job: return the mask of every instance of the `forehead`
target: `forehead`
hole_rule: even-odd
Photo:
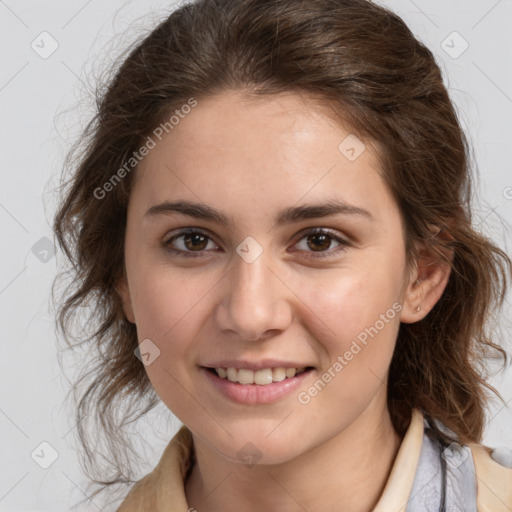
[[[180,116],[179,123],[155,141],[156,145],[142,161],[136,172],[137,177],[133,191],[134,200],[140,208],[147,208],[159,202],[180,198],[204,203],[219,209],[245,213],[246,217],[255,212],[281,211],[283,207],[300,203],[317,203],[330,199],[342,200],[372,211],[378,216],[380,210],[393,208],[394,204],[382,178],[374,146],[361,141],[347,127],[343,126],[318,103],[302,95],[291,93],[259,98],[250,98],[240,92],[227,92],[211,97],[197,100],[197,104],[188,114]]]

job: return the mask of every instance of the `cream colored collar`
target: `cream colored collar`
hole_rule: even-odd
[[[186,426],[182,426],[167,446],[154,470],[136,483],[132,488],[116,512],[186,512],[190,510],[186,500],[184,485],[184,480],[190,465],[193,446],[192,434]],[[382,495],[373,512],[402,512],[406,510],[408,500],[412,489],[423,441],[424,425],[422,413],[413,409],[411,422],[399,449],[396,459]]]

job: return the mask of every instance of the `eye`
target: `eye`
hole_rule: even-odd
[[[302,237],[299,241],[305,240],[306,241],[303,245],[304,251],[311,253],[305,257],[312,258],[323,258],[333,256],[342,251],[346,250],[347,247],[351,245],[349,242],[334,234],[330,230],[322,228],[313,228],[304,232]],[[327,251],[333,240],[339,244],[334,250]],[[313,251],[309,251],[306,249],[313,249]]]
[[[207,248],[208,244],[207,242],[211,240],[210,236],[203,232],[193,228],[188,228],[187,230],[183,231],[163,242],[163,246],[165,250],[177,255],[187,257],[192,257],[201,256],[202,251]],[[172,246],[173,242],[181,239],[178,249]]]
[[[352,244],[331,232],[330,230],[322,228],[313,228],[304,232],[296,245],[300,246],[303,239],[306,242],[300,250],[310,254],[306,258],[319,258],[332,256],[344,250]],[[164,250],[178,256],[187,257],[196,257],[203,256],[210,242],[215,248],[217,246],[208,234],[196,228],[188,228],[162,242]],[[326,251],[331,245],[334,240],[338,245],[334,250]]]

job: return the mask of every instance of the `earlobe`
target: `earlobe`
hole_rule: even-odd
[[[406,291],[401,318],[401,322],[406,323],[414,323],[422,319],[430,312],[441,297],[448,283],[451,271],[451,267],[450,262],[453,261],[453,250],[446,250],[445,254],[449,261],[442,257],[434,251],[431,245],[424,241],[419,243],[417,254],[418,254],[415,268],[410,277],[409,284]],[[439,234],[438,239],[442,237],[446,240],[454,239],[448,233]]]
[[[128,321],[129,322],[135,324],[135,318],[132,306],[131,297],[128,285],[127,280],[126,272],[124,271],[122,276],[119,280],[115,287],[118,294],[121,299],[122,303],[123,310]]]

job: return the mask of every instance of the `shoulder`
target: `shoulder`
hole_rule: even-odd
[[[155,498],[157,494],[159,471],[158,465],[153,471],[136,482],[125,497],[120,507],[115,512],[146,512],[152,510],[157,510]]]
[[[436,509],[470,512],[512,512],[512,450],[505,448],[494,449],[480,444],[465,445],[454,442],[448,444],[437,435],[430,427],[429,422],[425,420],[425,429],[413,487],[407,506],[407,512],[419,512]],[[437,426],[446,427],[437,423]]]
[[[193,442],[191,432],[183,425],[168,444],[154,470],[135,483],[116,512],[154,512],[168,510],[171,502],[174,510],[187,511],[184,483],[188,472],[193,463],[194,455]]]
[[[116,512],[143,512],[151,510],[156,510],[155,495],[156,497],[156,482],[157,478],[156,469],[154,471],[148,474],[134,484],[124,499],[122,503]]]
[[[512,450],[505,448],[492,449],[479,444],[470,446],[475,468],[475,473],[477,481],[477,502],[478,512],[510,512],[512,509]]]

